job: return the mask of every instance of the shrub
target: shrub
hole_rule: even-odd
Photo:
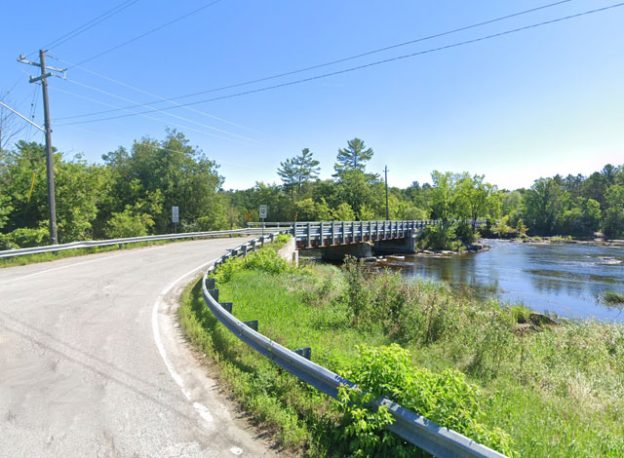
[[[37,228],[19,228],[7,234],[2,234],[0,241],[0,245],[2,249],[21,248],[39,246],[44,245],[48,243],[49,231],[45,222]]]
[[[263,248],[244,257],[231,258],[221,265],[214,274],[214,278],[219,282],[229,282],[234,274],[243,270],[257,270],[267,272],[273,274],[277,274],[285,272],[291,269],[290,265],[278,255],[277,251],[271,247],[263,247]]]
[[[456,250],[460,248],[461,244],[457,239],[455,232],[455,225],[443,224],[441,225],[431,225],[424,228],[418,242],[419,247],[426,249],[439,250]]]
[[[148,234],[149,230],[154,226],[154,220],[149,214],[143,213],[136,213],[128,207],[122,212],[113,213],[106,225],[105,234],[108,238],[120,238],[144,236]]]
[[[346,378],[357,384],[357,388],[342,388],[339,398],[340,406],[344,414],[344,429],[342,433],[350,445],[352,453],[356,456],[407,456],[414,453],[403,440],[383,428],[393,421],[387,409],[383,407],[375,411],[365,408],[374,398],[386,397],[443,426],[447,427],[509,455],[514,453],[509,435],[498,428],[489,429],[480,423],[482,415],[479,392],[475,386],[467,382],[462,372],[448,369],[438,374],[412,365],[408,351],[395,344],[387,346],[375,347],[363,345],[358,347],[358,356],[350,369],[343,374]]]
[[[371,317],[372,304],[371,301],[371,296],[363,270],[358,261],[354,257],[348,256],[344,259],[343,270],[346,282],[346,287],[342,299],[346,306],[348,311],[349,318],[352,324],[357,325],[367,322]]]

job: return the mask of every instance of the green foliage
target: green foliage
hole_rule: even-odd
[[[624,303],[624,293],[620,293],[615,291],[608,291],[603,294],[603,300],[606,304],[613,305],[623,305]]]
[[[19,228],[7,234],[2,234],[0,241],[0,249],[6,249],[32,247],[49,244],[49,232],[47,222],[43,221],[41,225],[37,228]]]
[[[295,205],[296,209],[296,220],[303,221],[325,221],[333,219],[332,212],[324,199],[319,202],[315,201],[310,197],[298,201]]]
[[[614,185],[609,187],[605,198],[607,208],[605,212],[605,219],[603,225],[603,229],[606,236],[610,238],[614,238],[624,236],[624,185]]]
[[[1,193],[0,190],[0,230],[6,225],[9,220],[9,217],[13,209],[13,208],[10,204],[10,197]]]
[[[114,212],[106,225],[105,234],[108,238],[118,238],[135,237],[148,235],[150,228],[154,226],[154,222],[151,216],[145,213],[136,213],[129,206],[122,212]]]
[[[363,271],[349,273],[328,265],[312,265],[280,275],[254,270],[242,270],[234,274],[228,283],[218,283],[222,300],[233,302],[235,315],[242,320],[258,319],[263,333],[289,348],[313,347],[313,361],[344,375],[361,359],[354,346],[363,345],[378,348],[398,343],[409,352],[410,365],[407,371],[428,369],[434,378],[443,377],[450,368],[463,373],[470,386],[478,385],[476,421],[471,423],[470,438],[492,444],[502,438],[496,427],[507,432],[520,456],[621,456],[624,452],[624,428],[620,420],[624,414],[624,326],[588,322],[534,325],[526,322],[531,313],[525,308],[504,306],[493,300],[484,301],[466,292],[459,294],[442,285],[423,281],[403,282],[394,274],[384,273],[368,274],[365,264],[357,264]],[[371,438],[374,447],[388,447],[379,443],[380,424],[385,419],[364,406],[350,417],[341,406],[298,382],[242,344],[224,328],[205,322],[195,330],[222,350],[213,358],[222,369],[225,386],[233,387],[231,392],[255,418],[262,417],[275,430],[278,442],[295,448],[295,453],[311,456],[352,456],[354,452],[339,425],[351,424],[351,434]],[[201,290],[197,289],[193,296],[197,302],[196,317],[210,316],[202,302]],[[362,303],[349,306],[349,281],[354,281],[352,293],[361,292]],[[444,394],[433,407],[446,409],[448,398]],[[387,455],[401,456],[404,444],[400,443]],[[351,306],[358,311],[358,323],[354,325]],[[456,380],[447,384],[440,382],[441,387],[455,387]],[[459,399],[467,393],[460,389]],[[420,453],[409,447],[409,453]]]
[[[457,250],[461,247],[461,243],[458,239],[456,232],[457,226],[447,222],[439,225],[431,225],[424,228],[418,240],[418,246],[424,249],[439,250]]]
[[[214,275],[214,278],[221,283],[226,283],[230,281],[235,274],[245,270],[255,270],[272,274],[279,274],[289,271],[291,268],[288,262],[278,255],[277,249],[289,240],[290,236],[281,233],[276,239],[273,246],[264,247],[244,257],[236,257],[228,259],[225,263],[221,265]]]
[[[340,221],[352,221],[356,219],[355,213],[349,204],[345,202],[343,202],[331,212],[333,219]]]
[[[363,140],[355,138],[347,142],[347,148],[342,148],[338,150],[337,161],[334,167],[337,176],[341,176],[346,172],[358,171],[363,173],[365,171],[366,163],[373,157],[374,153],[373,148],[367,148]]]
[[[550,178],[544,179],[538,179],[527,193],[525,199],[526,210],[525,213],[526,221],[533,232],[538,235],[551,235],[555,233],[560,224],[563,213],[568,203],[569,195],[557,180]]]
[[[313,158],[313,154],[308,148],[304,148],[300,155],[290,158],[285,161],[280,163],[280,167],[277,172],[284,184],[285,189],[300,192],[304,185],[309,182],[317,179],[320,172],[319,162]]]
[[[408,351],[395,344],[377,347],[363,345],[358,347],[358,356],[353,364],[343,375],[357,385],[358,389],[344,389],[340,395],[340,404],[345,414],[345,439],[349,441],[355,456],[408,455],[410,450],[400,439],[383,428],[392,421],[388,411],[385,407],[374,413],[366,412],[366,407],[373,399],[385,397],[436,422],[509,455],[513,454],[511,437],[498,428],[489,429],[479,422],[483,416],[477,387],[467,382],[464,374],[451,369],[436,373],[413,365]]]

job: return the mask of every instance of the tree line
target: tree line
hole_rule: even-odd
[[[356,137],[338,150],[331,179],[320,179],[320,163],[308,148],[282,161],[276,171],[282,183],[258,182],[247,190],[224,190],[218,165],[179,132],[169,130],[164,139],[141,138],[128,147],[121,147],[104,155],[100,164],[89,163],[80,155],[69,158],[57,150],[54,155],[59,241],[64,242],[88,239],[123,237],[172,232],[171,206],[179,206],[181,231],[200,231],[242,227],[249,221],[257,221],[259,204],[269,205],[269,219],[276,221],[335,220],[365,220],[384,219],[386,212],[385,186],[382,177],[366,169],[375,151]],[[390,219],[438,219],[443,221],[438,233],[432,234],[443,246],[446,240],[469,240],[474,236],[476,220],[488,219],[488,227],[479,229],[500,237],[530,235],[567,235],[591,238],[596,231],[602,231],[609,239],[624,236],[624,166],[607,165],[589,176],[579,175],[557,176],[537,179],[529,189],[503,190],[487,182],[483,175],[433,171],[430,184],[414,182],[406,188],[390,187],[388,198]],[[20,141],[11,149],[0,150],[0,249],[47,244],[48,222],[45,150],[40,143]]]

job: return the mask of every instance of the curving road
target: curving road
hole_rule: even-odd
[[[32,456],[37,457],[183,457],[272,456],[272,452],[262,438],[256,436],[232,410],[225,397],[192,355],[175,323],[175,299],[183,286],[197,274],[199,267],[243,242],[240,238],[175,243],[153,247],[99,254],[0,270],[0,457]]]

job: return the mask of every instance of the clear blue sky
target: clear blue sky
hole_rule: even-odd
[[[322,177],[330,177],[337,149],[358,135],[377,153],[368,168],[379,173],[387,163],[391,185],[406,186],[414,180],[427,181],[433,169],[484,173],[489,181],[506,188],[529,186],[535,178],[560,173],[590,173],[608,163],[624,163],[624,7],[502,37],[275,90],[181,108],[145,115],[71,126],[60,118],[158,99],[177,96],[314,65],[550,3],[546,0],[515,1],[413,0],[364,1],[225,0],[68,72],[68,80],[50,79],[54,145],[67,154],[83,153],[89,161],[99,161],[102,154],[145,136],[164,138],[166,127],[176,127],[220,165],[228,188],[249,188],[257,180],[276,182],[279,162],[308,146],[322,163]],[[18,54],[32,52],[122,2],[37,1],[5,2],[0,37],[0,93],[12,89],[6,100],[27,114],[36,88],[26,77],[38,70],[15,62]],[[210,2],[197,0],[175,2],[142,0],[50,51],[49,65],[65,66],[81,61]],[[281,79],[182,100],[188,102],[292,80],[469,39],[616,3],[616,0],[575,0],[552,8],[467,31]],[[36,93],[36,121],[41,122],[40,92]],[[42,141],[42,136],[32,130],[28,137]]]

